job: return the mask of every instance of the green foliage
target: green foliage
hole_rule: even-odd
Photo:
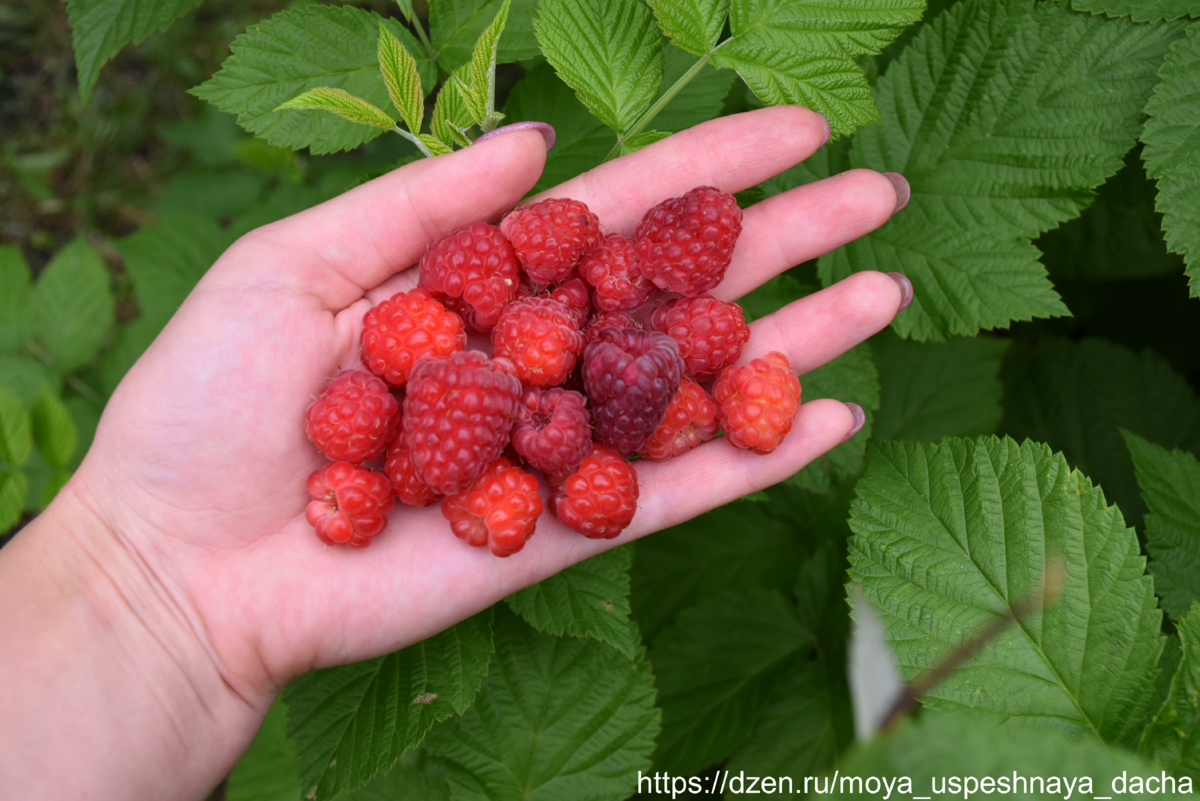
[[[424,94],[421,87],[421,81],[415,59],[394,35],[381,22],[379,26],[379,36],[377,51],[380,67],[392,104],[399,112],[402,119],[410,132],[420,133],[424,111]]]
[[[14,349],[25,343],[31,335],[32,311],[30,303],[32,276],[28,265],[20,249],[14,245],[2,245],[0,249],[0,351]]]
[[[477,40],[496,16],[502,0],[434,0],[429,5],[430,36],[440,65],[447,70],[454,69],[470,61]],[[533,31],[533,16],[538,0],[512,0],[510,20],[501,39],[497,59],[501,63],[537,58],[540,53]]]
[[[474,47],[469,65],[469,82],[463,82],[460,78],[455,84],[474,120],[485,132],[492,129],[502,116],[495,111],[495,76],[500,38],[508,18],[511,0],[503,0],[498,9],[492,22],[481,34]]]
[[[1182,659],[1171,682],[1168,695],[1161,708],[1147,727],[1139,746],[1139,753],[1155,765],[1178,777],[1195,775],[1200,768],[1200,751],[1192,737],[1200,733],[1200,604],[1193,601],[1186,616],[1178,621],[1178,632],[1182,647]]]
[[[729,10],[730,0],[652,0],[649,4],[652,8],[663,32],[682,50],[697,56],[710,54],[724,26]]]
[[[1036,608],[972,654],[964,664],[935,686],[921,699],[928,709],[990,712],[1003,717],[1036,721],[1073,733],[1087,733],[1124,746],[1135,742],[1148,716],[1163,639],[1160,630],[1162,619],[1135,535],[1097,487],[1045,445],[993,438],[947,439],[938,444],[891,442],[874,443],[851,511],[850,572],[881,619],[906,681],[939,663],[998,616],[1011,615],[1019,604],[1040,598],[1047,572],[1061,565],[1062,593],[1045,608]]]
[[[704,65],[658,112],[652,122],[657,131],[672,133],[684,130],[719,115],[725,99],[737,76],[731,70],[718,70],[710,65]],[[655,99],[659,100],[668,90],[674,86],[695,63],[695,59],[677,47],[667,44],[664,48],[664,66],[663,89]],[[635,141],[631,140],[625,145],[633,145]]]
[[[329,111],[348,121],[390,131],[396,124],[383,110],[341,89],[328,87],[319,87],[298,95],[279,106],[276,111],[288,109]]]
[[[76,239],[57,254],[39,277],[31,296],[32,332],[48,352],[53,367],[63,373],[80,368],[94,357],[114,323],[114,300],[110,286],[110,277],[99,254],[86,240]]]
[[[281,699],[277,699],[269,711],[255,739],[229,776],[226,794],[227,801],[294,801],[300,797],[299,764],[295,745],[287,735],[287,704]]]
[[[61,399],[47,387],[43,386],[42,391],[34,403],[30,411],[33,441],[42,457],[51,467],[61,470],[65,468],[75,452],[78,440],[78,433],[70,413]]]
[[[1138,22],[1155,22],[1165,20],[1172,20],[1188,16],[1195,17],[1200,15],[1200,3],[1195,0],[1072,0],[1071,4],[1074,9],[1099,14],[1104,14],[1110,17],[1127,16]]]

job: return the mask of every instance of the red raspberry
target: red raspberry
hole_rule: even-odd
[[[522,398],[511,437],[513,448],[530,464],[548,473],[572,473],[592,447],[590,419],[586,406],[586,398],[580,393],[559,388],[546,389],[527,387]]]
[[[310,474],[306,488],[313,499],[306,508],[306,520],[315,527],[318,538],[327,545],[348,544],[353,547],[362,548],[369,545],[372,537],[380,533],[386,525],[386,515],[392,510],[394,501],[390,484],[383,474],[352,465],[344,461],[336,461]]]
[[[658,287],[686,296],[695,296],[712,288],[720,282],[731,260],[735,242],[741,231],[742,212],[733,196],[711,187],[698,187],[679,197],[666,200],[646,213],[636,233],[636,251],[641,272]]]
[[[655,431],[679,387],[683,366],[677,344],[665,334],[629,328],[604,328],[584,351],[583,378],[587,394],[593,403],[592,415],[596,440],[619,453],[626,454],[636,452]]]
[[[618,454],[597,443],[575,473],[553,486],[551,504],[556,515],[565,525],[589,538],[602,539],[615,538],[629,525],[636,511],[639,492],[636,469]]]
[[[593,301],[596,308],[605,311],[629,310],[635,308],[648,300],[656,287],[642,275],[637,263],[634,240],[617,234],[611,234],[603,238],[598,246],[584,257],[580,265],[580,271],[586,281],[594,287]]]
[[[427,506],[440,495],[423,482],[416,474],[410,451],[406,443],[402,426],[394,440],[389,445],[384,469],[391,484],[394,493],[403,504],[414,506]]]
[[[615,328],[642,328],[631,315],[623,311],[602,311],[592,316],[584,330],[585,339],[588,345],[595,339],[601,329],[610,327]]]
[[[359,463],[379,456],[394,436],[399,423],[399,406],[383,381],[364,370],[342,370],[306,410],[306,435],[332,461]]]
[[[513,374],[513,366],[505,359],[490,360],[479,351],[462,351],[450,355],[424,358],[412,372],[403,406],[405,441],[410,450],[416,475],[437,493],[447,495],[454,494],[468,488],[505,447],[522,391],[520,382]]]
[[[506,307],[491,334],[493,356],[510,359],[522,384],[544,387],[560,384],[574,367],[577,359],[584,349],[585,341],[574,316],[566,306],[551,298],[533,297],[514,302]]]
[[[443,237],[432,244],[421,259],[419,269],[419,286],[426,291],[451,298],[461,298],[475,312],[476,322],[488,331],[498,319],[503,308],[514,297],[519,273],[519,265],[512,245],[499,229],[486,223],[478,222]]]
[[[368,311],[364,317],[361,339],[363,362],[370,370],[393,386],[404,386],[415,363],[425,355],[444,355],[465,349],[466,337],[462,320],[453,311],[448,311],[425,290],[415,289],[408,292],[399,293]]]
[[[670,335],[679,345],[687,375],[701,382],[709,380],[723,369],[740,358],[742,346],[751,337],[741,307],[735,303],[720,301],[706,294],[693,298],[682,298],[655,309],[650,319],[650,328]]]
[[[583,202],[569,199],[548,199],[514,210],[504,224],[522,266],[535,284],[546,285],[564,278],[586,252],[596,245],[601,235],[599,221]]]
[[[558,301],[571,310],[576,317],[578,322],[577,327],[582,329],[586,322],[591,310],[590,292],[587,284],[580,276],[577,270],[573,270],[566,277],[549,288],[542,296],[548,296]]]
[[[538,481],[502,457],[494,460],[469,488],[458,494],[444,498],[441,503],[442,514],[448,520],[455,535],[476,547],[490,546],[491,553],[499,557],[505,557],[520,551],[528,538],[534,534],[537,519],[543,511],[543,502],[538,492]]]
[[[765,357],[753,359],[748,365],[726,367],[713,386],[713,397],[717,407],[718,422],[729,442],[736,447],[762,454],[770,453],[779,445],[790,430],[800,402],[801,386],[785,354],[770,351]]]
[[[716,407],[712,399],[700,385],[691,379],[684,378],[663,419],[654,433],[638,452],[642,456],[656,460],[677,457],[706,441],[712,440],[717,431]]]

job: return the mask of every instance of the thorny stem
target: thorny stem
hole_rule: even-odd
[[[603,161],[607,162],[620,155],[621,145],[643,131],[656,116],[699,72],[709,61],[711,53],[703,56],[678,79],[637,121],[628,131],[618,137],[617,142]]]

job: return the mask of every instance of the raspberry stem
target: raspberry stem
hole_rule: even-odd
[[[619,134],[617,142],[603,161],[610,161],[619,155],[622,144],[642,132],[657,115],[699,72],[709,61],[711,54],[707,54],[702,57],[679,78],[634,124],[625,134]]]

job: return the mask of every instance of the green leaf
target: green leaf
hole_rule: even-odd
[[[452,147],[443,142],[439,139],[431,134],[421,134],[417,137],[429,151],[431,156],[444,155],[453,152]]]
[[[777,311],[792,302],[817,291],[817,287],[803,285],[794,277],[787,273],[783,273],[766,282],[738,300],[738,304],[742,307],[747,322],[762,318]]]
[[[1187,36],[1176,41],[1159,74],[1161,79],[1145,109],[1149,116],[1142,137],[1145,144],[1144,156],[1148,175],[1158,183],[1157,209],[1163,213],[1163,223],[1168,249],[1183,255],[1188,264],[1190,296],[1200,297],[1200,267],[1195,262],[1200,250],[1200,145],[1200,26],[1193,24],[1187,28]]]
[[[162,30],[203,0],[69,0],[67,8],[77,68],[79,92],[86,104],[102,66],[128,44],[140,42],[156,30]]]
[[[32,422],[29,413],[19,398],[7,389],[0,387],[0,458],[11,467],[19,467],[26,462],[33,447]]]
[[[25,509],[28,493],[28,482],[25,476],[18,470],[11,470],[6,472],[0,472],[0,534],[6,532],[18,523],[23,515]]]
[[[40,275],[33,291],[32,302],[32,330],[53,357],[53,366],[59,371],[68,372],[83,366],[95,355],[114,323],[114,300],[110,286],[110,276],[98,252],[82,238],[77,238],[61,249]]]
[[[813,646],[813,635],[799,621],[794,605],[778,592],[762,590],[723,593],[680,613],[674,626],[663,631],[655,640],[651,653],[659,690],[659,704],[663,710],[663,728],[655,755],[655,769],[688,776],[726,757],[745,740],[766,707],[773,690],[787,674],[787,669]]]
[[[280,105],[276,110],[322,110],[331,112],[348,121],[391,131],[396,123],[381,109],[339,88],[327,87],[319,87],[303,93]]]
[[[431,118],[430,129],[433,135],[444,144],[448,146],[455,144],[465,147],[470,145],[471,141],[467,132],[475,123],[475,116],[469,108],[459,87],[464,83],[469,75],[469,64],[460,67],[454,71],[437,95]]]
[[[901,336],[925,340],[975,334],[979,329],[1007,327],[1011,321],[1070,314],[1046,277],[1030,239],[1079,214],[1092,201],[1093,189],[1120,168],[1122,155],[1133,145],[1161,63],[1178,26],[1148,26],[1072,13],[1065,3],[1036,3],[1031,0],[984,0],[957,4],[925,26],[876,86],[875,96],[882,113],[882,124],[861,130],[853,145],[851,166],[903,173],[913,190],[908,206],[880,229],[820,259],[820,277],[827,284],[863,269],[903,272],[915,284],[915,299],[893,324]]]
[[[59,396],[44,387],[31,409],[32,438],[38,450],[50,465],[60,469],[65,468],[75,452],[78,441],[78,433],[70,413]]]
[[[663,31],[678,47],[694,55],[701,56],[708,54],[716,43],[724,25],[729,9],[730,0],[648,0]]]
[[[70,464],[71,469],[77,468],[93,441],[103,409],[91,401],[76,395],[66,399],[65,404],[70,414],[76,431],[78,435],[78,444]]]
[[[1110,17],[1127,16],[1138,22],[1156,22],[1164,20],[1173,20],[1183,17],[1200,17],[1200,3],[1195,0],[1072,0],[1071,5],[1076,10],[1106,15]]]
[[[380,109],[390,100],[380,69],[377,48],[379,15],[354,7],[311,4],[280,12],[236,38],[230,46],[232,54],[216,75],[190,92],[237,116],[239,125],[272,144],[293,149],[309,148],[314,155],[352,149],[382,134],[382,128],[352,124],[334,116],[308,112],[275,112],[279,106],[307,91],[321,87],[338,88]],[[421,46],[397,19],[382,20],[410,53],[423,53]],[[416,60],[425,91],[433,87],[437,68],[427,59]]]
[[[1149,567],[1155,578],[1156,589],[1164,609],[1173,620],[1179,621],[1200,598],[1200,463],[1194,455],[1182,451],[1163,448],[1127,431],[1122,431],[1130,452],[1143,499],[1150,512],[1145,519],[1146,548],[1151,560]]]
[[[20,248],[15,245],[0,245],[0,350],[16,350],[28,340],[31,332],[31,271]]]
[[[255,204],[269,180],[269,176],[264,173],[206,168],[184,171],[176,174],[164,188],[154,205],[153,212],[160,218],[183,214],[195,214],[217,221],[239,213]]]
[[[412,0],[396,0],[398,7],[406,22],[411,23],[415,15],[412,3]]]
[[[994,433],[1002,417],[1001,401],[1003,390],[999,377],[1001,360],[1011,342],[987,337],[957,338],[945,343],[924,343],[902,340],[889,330],[871,339],[871,349],[880,379],[880,405],[875,415],[873,436],[878,439],[890,439],[935,441],[947,436],[974,436]]]
[[[649,8],[636,0],[541,0],[535,30],[545,56],[565,82],[573,88],[584,105],[606,125],[621,134],[630,129],[656,96],[663,77],[662,38]]]
[[[626,546],[608,551],[576,564],[557,574],[510,596],[506,600],[510,608],[538,630],[552,635],[589,636],[613,646],[633,659],[641,645],[629,618],[630,568],[633,550]]]
[[[1039,596],[1048,564],[1062,564],[1063,584],[1059,597],[1045,609],[1034,610],[979,649],[921,698],[926,708],[962,711],[973,710],[1049,724],[1069,733],[1087,733],[1124,746],[1135,742],[1145,722],[1163,647],[1162,618],[1135,534],[1097,487],[1044,444],[993,438],[947,439],[939,443],[873,442],[851,512],[850,575],[862,583],[866,598],[878,614],[906,681],[939,663],[999,615],[1011,615],[1015,604]]]
[[[863,343],[834,360],[801,377],[802,401],[806,403],[816,399],[831,398],[860,405],[866,414],[866,421],[861,430],[847,441],[838,445],[812,462],[788,479],[787,484],[819,492],[828,492],[835,483],[855,475],[862,469],[867,440],[871,437],[875,410],[879,407],[880,399],[879,375],[872,360],[869,344]]]
[[[431,39],[438,56],[439,63],[450,69],[468,63],[479,37],[495,17],[502,0],[433,0],[430,4],[429,22]],[[513,0],[505,35],[500,42],[498,57],[500,63],[536,59],[540,53],[534,33],[534,14],[539,0]]]
[[[730,70],[719,70],[706,63],[655,116],[652,123],[656,129],[670,133],[681,131],[720,115],[726,98],[737,76]],[[667,44],[663,47],[664,59],[664,75],[661,90],[656,97],[656,101],[678,81],[696,62],[696,58],[677,47]]]
[[[299,763],[294,743],[287,736],[287,705],[281,698],[277,698],[254,740],[229,775],[226,793],[226,801],[296,801],[300,798]]]
[[[405,754],[395,768],[385,775],[377,776],[365,786],[343,797],[348,801],[435,801],[450,801],[450,790],[441,770],[432,765],[427,756],[421,749],[413,749]]]
[[[1179,777],[1197,774],[1200,770],[1200,737],[1193,741],[1192,737],[1200,734],[1200,603],[1193,601],[1186,616],[1179,620],[1177,626],[1182,648],[1182,659],[1171,682],[1168,697],[1147,728],[1139,745],[1139,753],[1159,768]]]
[[[301,787],[318,799],[329,798],[366,783],[374,774],[388,770],[405,751],[417,745],[435,722],[465,711],[471,704],[487,671],[492,645],[490,609],[408,648],[374,660],[312,672],[290,684],[283,695],[289,707],[289,734],[295,741],[300,763]]]
[[[424,95],[415,59],[403,46],[395,35],[380,21],[377,51],[380,67],[391,101],[400,114],[408,130],[414,134],[420,132],[424,113]]]
[[[671,133],[653,130],[648,131],[643,131],[623,141],[620,146],[620,155],[627,155],[668,137]]]
[[[501,605],[496,608],[496,654],[475,704],[461,716],[433,728],[422,748],[441,766],[456,801],[513,801],[578,798],[623,801],[635,790],[638,771],[649,771],[654,741],[660,729],[660,712],[654,707],[654,680],[647,661],[634,661],[608,645],[589,638],[559,638],[536,632]]]
[[[736,70],[765,105],[798,104],[825,114],[835,135],[850,134],[856,127],[876,121],[880,118],[864,75],[852,57],[877,53],[910,24],[920,18],[925,6],[924,0],[842,0],[835,4],[816,4],[799,0],[730,0],[731,37],[717,47],[712,58],[714,66]]]
[[[477,120],[486,130],[490,130],[498,118],[495,114],[495,73],[499,41],[507,20],[510,6],[510,0],[503,0],[492,22],[481,34],[474,47],[469,70],[470,77],[469,90],[464,96],[468,108],[478,110]]]
[[[62,378],[41,362],[31,356],[0,354],[0,388],[8,389],[27,406],[31,406],[45,385],[56,391],[61,391]]]
[[[1139,353],[1102,340],[1088,339],[1078,342],[1043,337],[1035,348],[1013,347],[1001,371],[1005,387],[1004,414],[1000,431],[1018,440],[1029,438],[1063,452],[1069,462],[1101,485],[1107,496],[1118,504],[1130,525],[1140,523],[1145,510],[1134,475],[1133,465],[1119,429],[1125,428],[1165,447],[1182,447],[1200,453],[1200,405],[1188,383],[1161,355],[1149,350]]]

